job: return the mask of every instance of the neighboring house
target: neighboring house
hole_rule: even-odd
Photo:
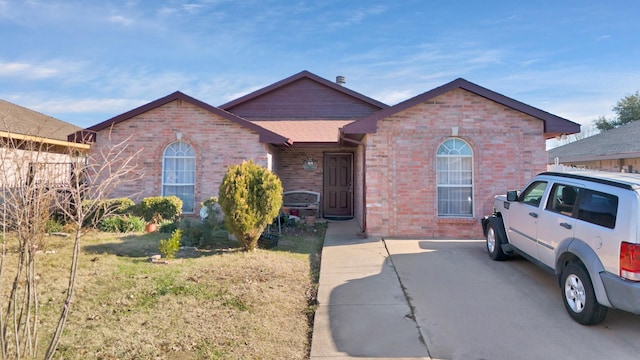
[[[548,150],[548,164],[555,164],[557,159],[559,164],[586,169],[619,172],[640,172],[640,140],[640,121],[634,121],[629,123],[565,145]]]
[[[308,72],[304,71],[219,107],[209,105],[179,92],[174,93],[86,129],[82,135],[91,137],[96,149],[110,141],[118,142],[133,136],[131,152],[143,149],[139,161],[145,172],[144,178],[134,186],[120,189],[119,196],[140,192],[142,196],[177,195],[184,200],[184,213],[197,215],[201,201],[216,195],[227,166],[249,159],[274,171],[282,179],[284,190],[309,190],[321,193],[321,215],[330,218],[356,218],[368,235],[408,237],[476,238],[482,236],[479,220],[492,210],[493,196],[519,186],[546,167],[545,139],[581,131],[579,125],[460,79],[391,107]]]
[[[71,164],[82,160],[89,150],[89,145],[68,141],[68,135],[82,129],[79,127],[15,104],[0,99],[0,186],[11,187],[23,186],[27,182],[35,181],[40,183],[55,184],[60,187],[68,186],[71,174]]]

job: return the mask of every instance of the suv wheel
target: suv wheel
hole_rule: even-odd
[[[492,260],[503,260],[507,258],[507,255],[503,252],[501,244],[503,243],[502,238],[500,234],[496,229],[496,225],[492,220],[487,224],[486,235],[486,246],[488,254]]]
[[[603,321],[608,309],[597,302],[591,281],[587,271],[582,264],[575,263],[571,263],[563,270],[561,279],[562,289],[561,289],[565,307],[567,311],[574,320],[583,325],[594,325]]]

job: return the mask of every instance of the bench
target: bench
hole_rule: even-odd
[[[312,212],[317,217],[319,217],[320,201],[320,193],[306,190],[294,190],[292,191],[287,191],[283,193],[283,208],[294,209],[299,210],[299,217],[303,217],[302,212]]]

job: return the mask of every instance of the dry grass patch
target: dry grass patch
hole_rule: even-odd
[[[73,305],[56,357],[67,359],[138,359],[142,358],[175,359],[304,359],[309,355],[311,329],[309,320],[313,315],[320,252],[326,226],[318,225],[312,229],[287,228],[277,248],[249,253],[239,251],[224,241],[206,251],[182,251],[170,264],[151,264],[147,257],[156,252],[160,240],[169,234],[139,234],[118,236],[112,234],[96,233],[83,239],[83,252],[79,266],[78,285]],[[41,331],[46,339],[52,330],[64,298],[72,245],[70,240],[51,237],[47,247],[48,252],[39,257]]]

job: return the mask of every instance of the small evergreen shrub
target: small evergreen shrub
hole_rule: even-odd
[[[170,238],[166,239],[160,240],[159,250],[162,255],[168,259],[173,259],[179,250],[181,237],[182,235],[182,231],[178,229],[173,232]]]
[[[184,245],[193,246],[199,246],[203,240],[204,234],[204,228],[199,220],[191,218],[185,218],[180,221],[179,228],[182,234],[182,241]]]
[[[252,251],[256,248],[258,240],[267,225],[271,224],[278,214],[283,203],[281,181],[276,175],[267,169],[250,161],[245,161],[241,164],[228,167],[219,190],[219,201],[225,216],[224,223],[230,233],[234,234],[242,246],[246,251]]]

